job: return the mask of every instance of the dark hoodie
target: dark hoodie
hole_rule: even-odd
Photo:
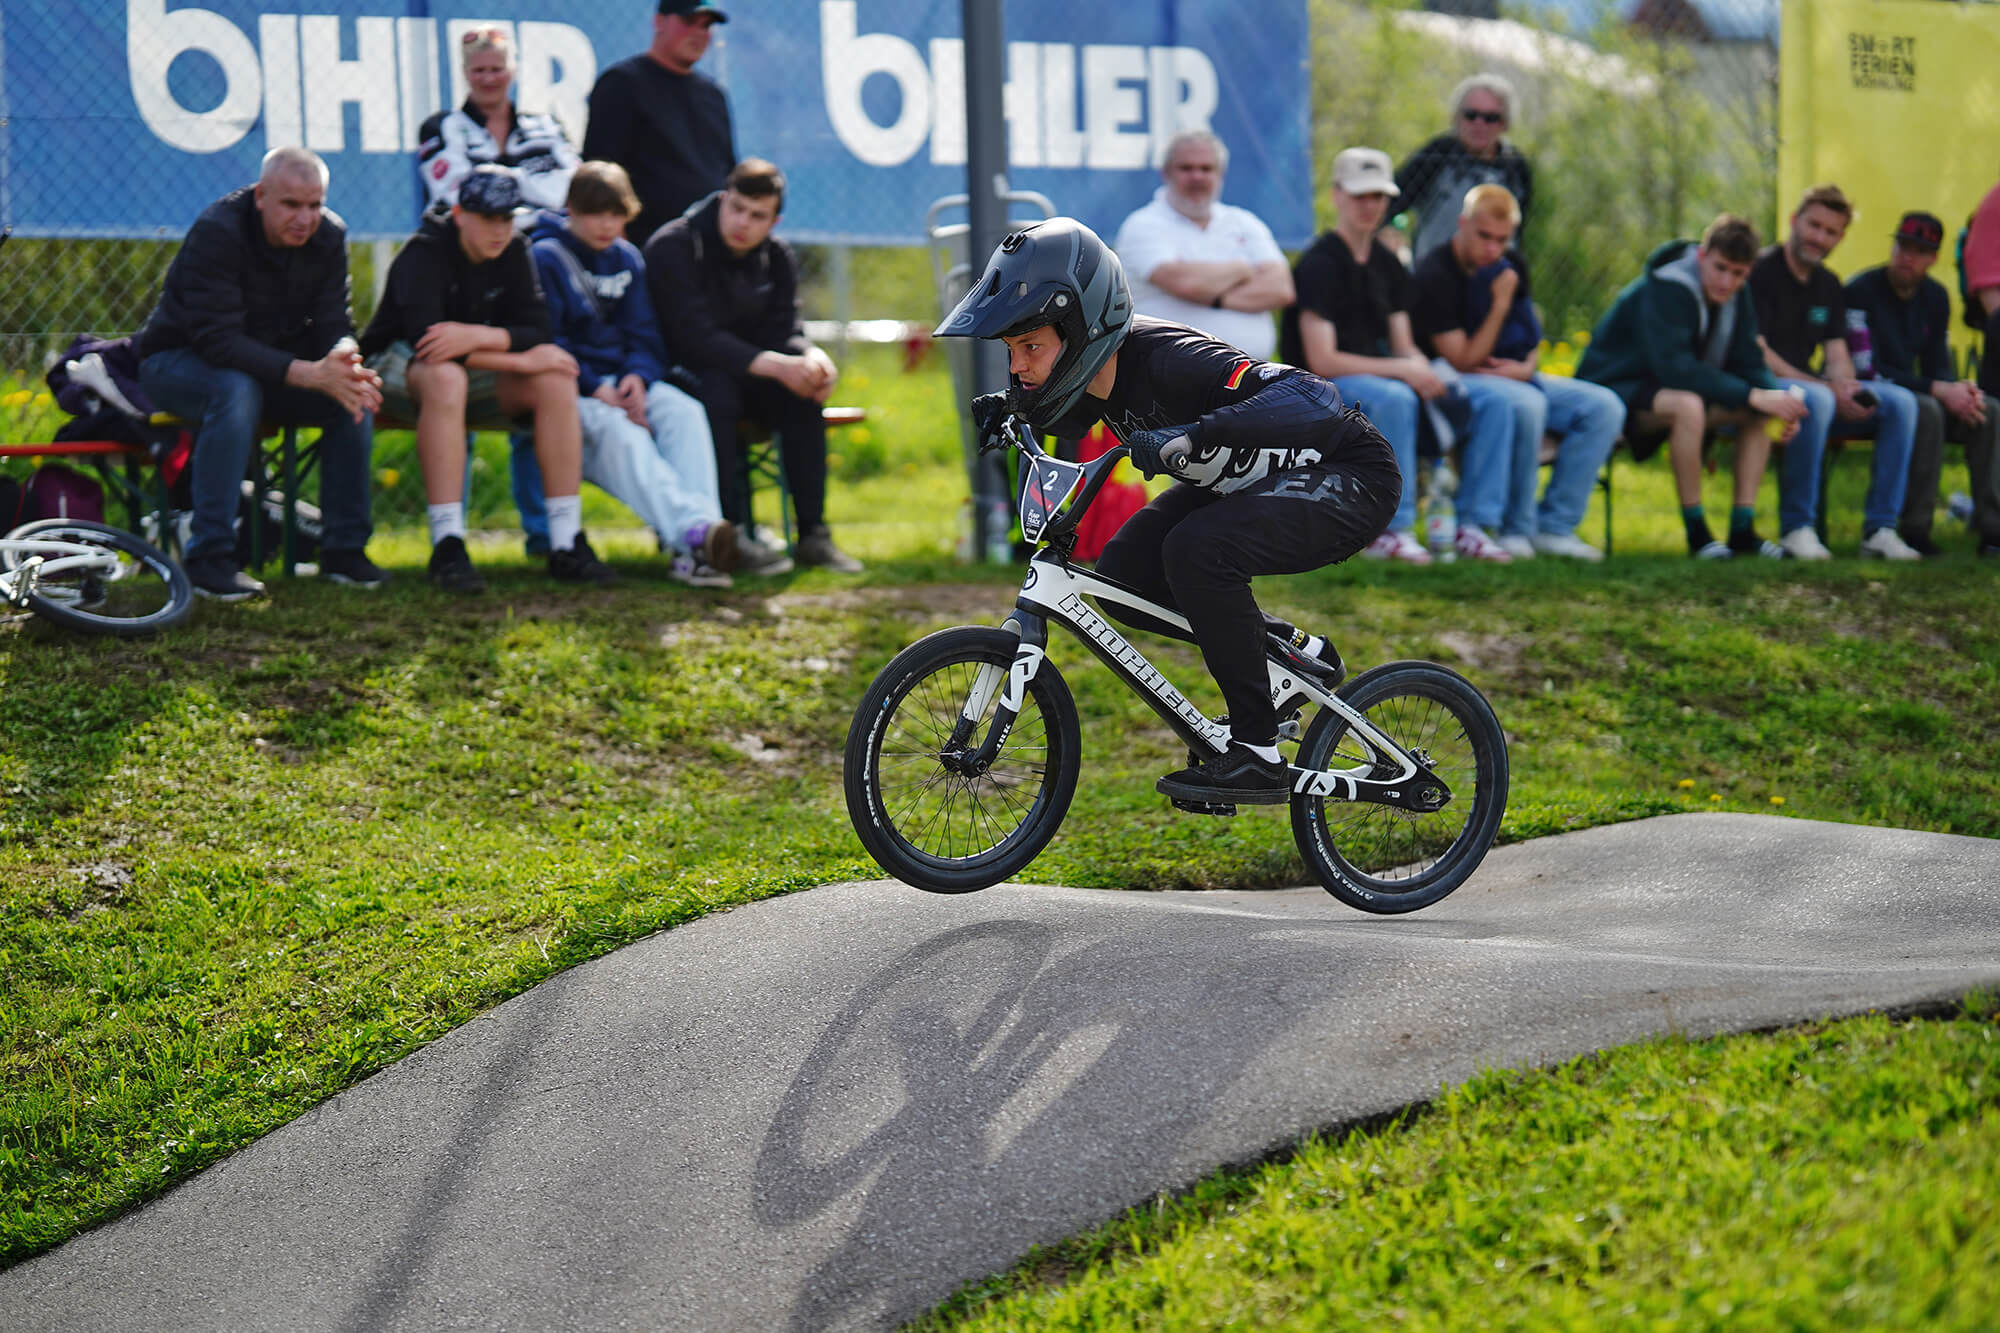
[[[652,301],[670,358],[694,370],[719,368],[741,377],[758,354],[766,349],[799,356],[811,346],[803,331],[798,304],[796,263],[788,244],[773,237],[741,257],[731,254],[719,235],[719,191],[681,217],[660,228],[645,245],[644,259]]]
[[[510,337],[508,352],[521,352],[551,340],[549,315],[525,238],[517,233],[495,261],[474,265],[461,246],[457,224],[447,215],[427,218],[392,261],[381,303],[359,341],[362,355],[371,356],[399,340],[415,343],[432,325],[442,322],[492,325],[506,329]]]
[[[645,279],[645,267],[638,248],[621,237],[602,251],[593,250],[569,230],[561,214],[543,211],[530,232],[534,262],[550,315],[554,340],[579,361],[578,393],[588,397],[606,380],[615,385],[626,374],[638,375],[648,386],[665,376],[665,354]],[[576,260],[573,268],[564,255]]]
[[[1681,240],[1660,245],[1647,260],[1646,272],[1626,287],[1597,324],[1576,375],[1611,388],[1630,404],[1632,395],[1647,386],[1692,390],[1706,402],[1737,409],[1746,407],[1752,388],[1779,389],[1757,344],[1758,327],[1747,282],[1726,307],[1716,308],[1707,301],[1701,287],[1696,242]],[[1632,404],[1644,410],[1651,404]]]

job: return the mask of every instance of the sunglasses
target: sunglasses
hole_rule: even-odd
[[[1482,122],[1490,124],[1499,124],[1504,122],[1505,116],[1504,112],[1467,109],[1461,112],[1461,116],[1464,120]]]

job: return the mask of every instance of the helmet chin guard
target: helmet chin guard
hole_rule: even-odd
[[[1046,382],[1030,391],[1010,381],[1009,407],[1039,431],[1047,430],[1080,399],[1091,381],[1111,358],[1129,330],[1132,312],[1129,290],[1119,259],[1092,230],[1073,219],[1058,217],[1009,232],[997,248],[980,278],[934,331],[934,336],[998,338],[1049,325],[1061,340],[1062,348]]]

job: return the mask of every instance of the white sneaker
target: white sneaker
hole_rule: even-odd
[[[1411,530],[1386,533],[1385,538],[1391,542],[1390,558],[1416,566],[1427,566],[1433,563],[1433,555]]]
[[[1816,561],[1832,559],[1832,552],[1822,543],[1812,526],[1801,526],[1783,535],[1780,542],[1786,556],[1791,559]]]
[[[1511,563],[1513,556],[1481,528],[1473,525],[1460,524],[1455,541],[1455,548],[1458,554],[1469,559],[1499,564]]]
[[[1877,558],[1895,561],[1921,561],[1922,554],[1906,543],[1893,527],[1883,526],[1863,539],[1859,547],[1859,555],[1864,558]]]
[[[1542,554],[1561,556],[1592,563],[1601,563],[1605,557],[1602,551],[1572,534],[1540,533],[1532,539],[1534,549]]]
[[[671,579],[689,586],[707,588],[733,588],[733,578],[729,573],[718,570],[688,554],[676,554],[669,565],[668,574]]]
[[[1360,553],[1364,558],[1372,560],[1387,560],[1393,556],[1396,544],[1394,533],[1385,531],[1365,547]]]
[[[1502,535],[1497,542],[1514,560],[1532,560],[1536,554],[1536,547],[1531,538],[1521,535]]]

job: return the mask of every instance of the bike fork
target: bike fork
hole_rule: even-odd
[[[970,776],[986,772],[1017,721],[1027,688],[1046,656],[1047,624],[1041,617],[1017,609],[1002,625],[1018,634],[1020,642],[1012,662],[1004,668],[996,664],[982,665],[961,707],[959,719],[941,757],[946,766]],[[998,702],[986,734],[975,749],[968,749],[980,720],[998,695]]]

